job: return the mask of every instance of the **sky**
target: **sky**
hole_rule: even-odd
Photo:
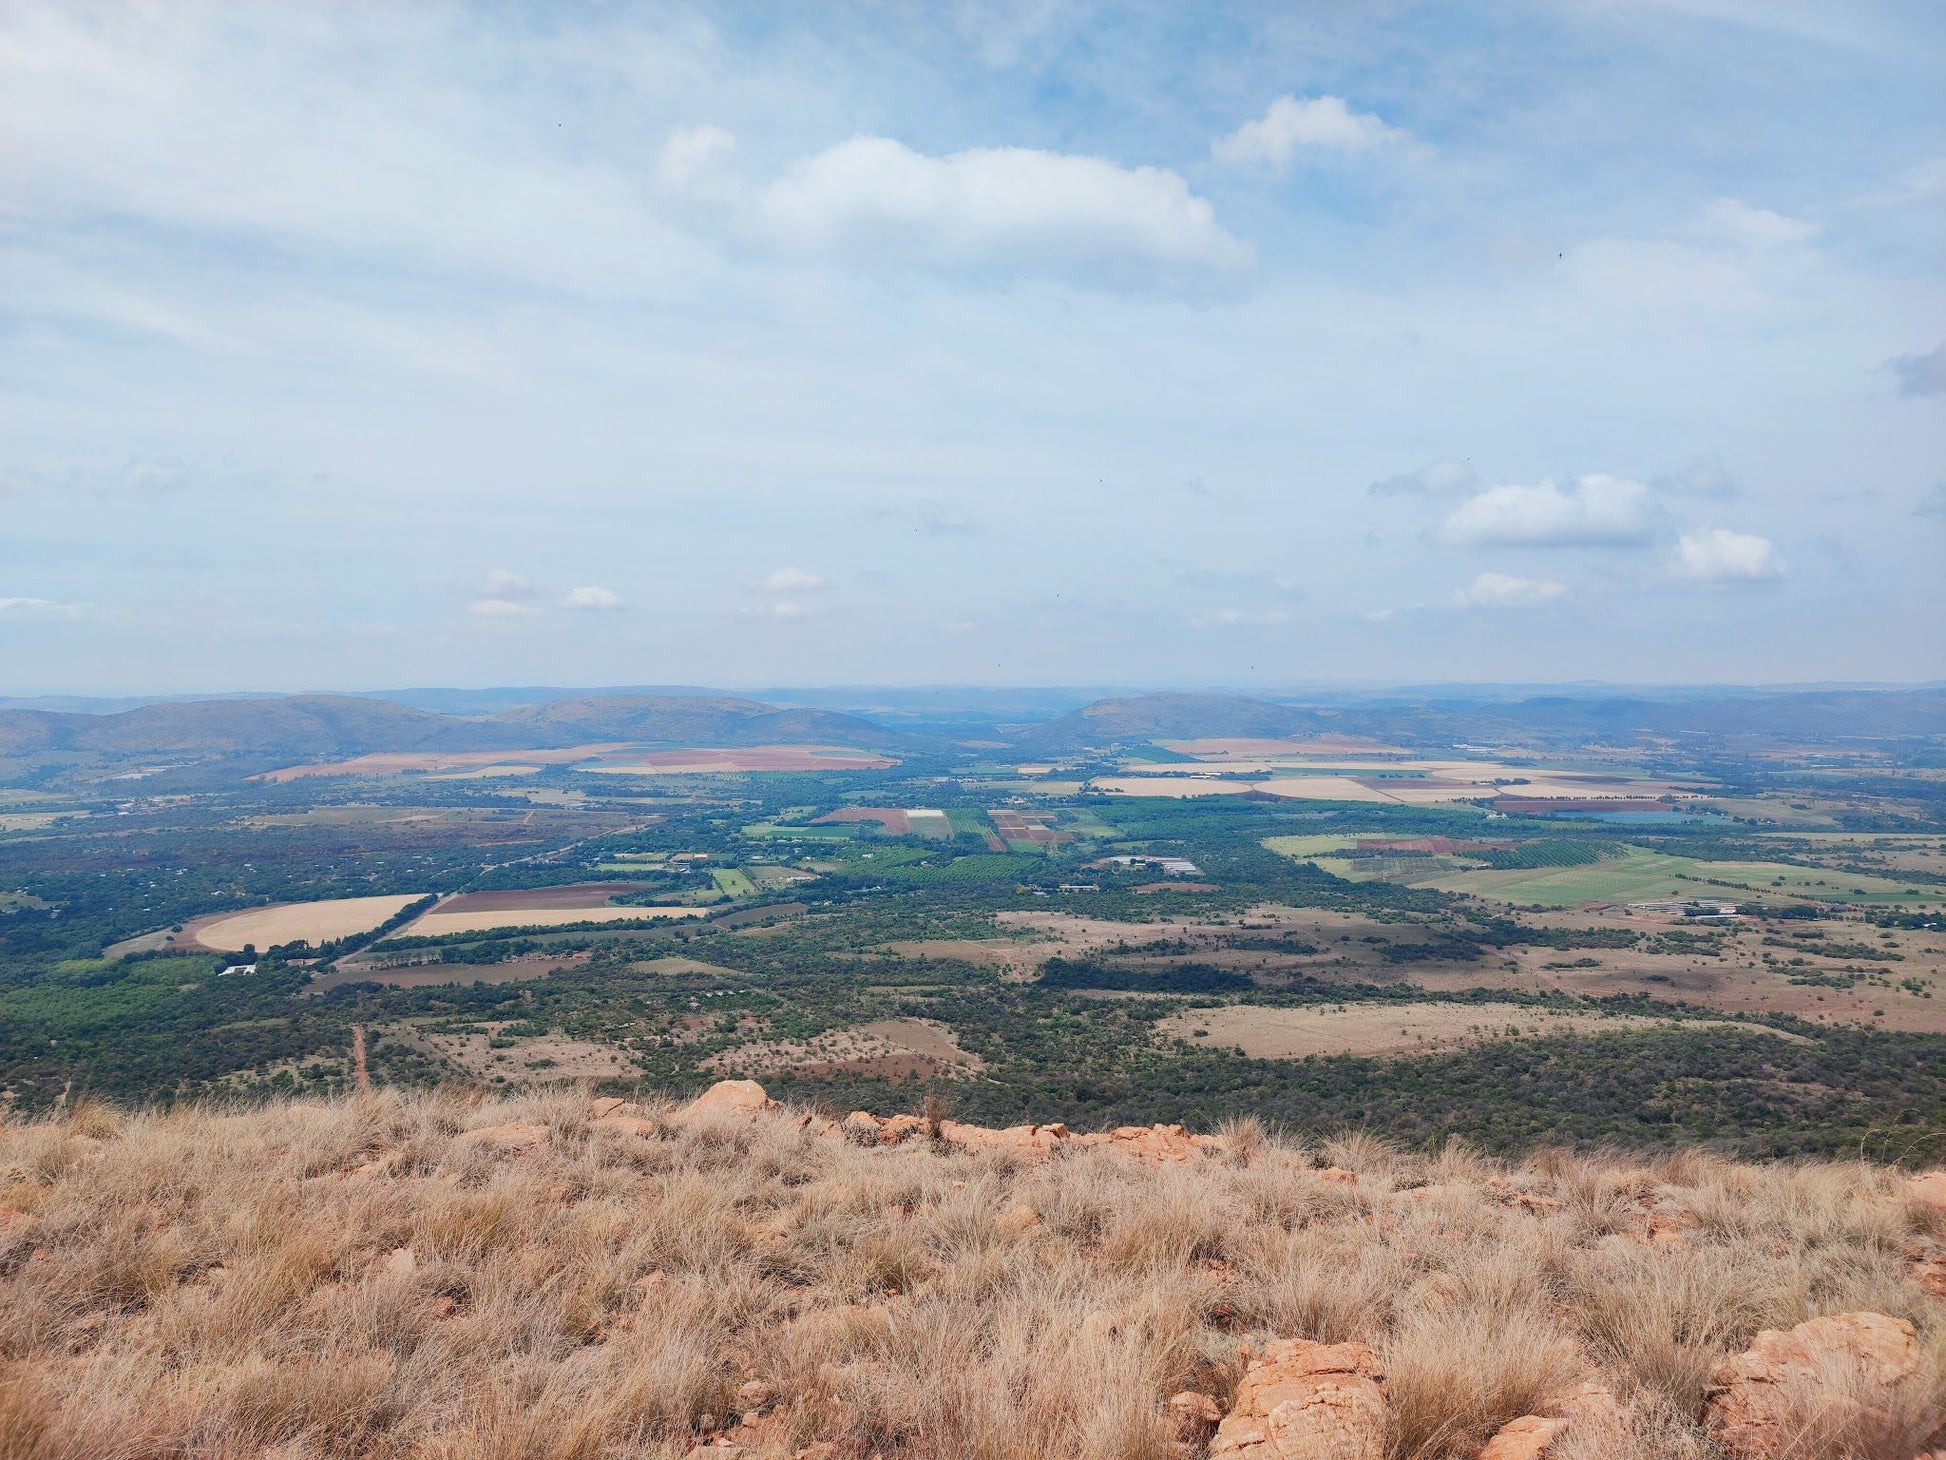
[[[0,694],[201,692],[545,683],[1289,685],[1327,681],[1859,682],[1946,678],[1946,45],[1946,9],[1925,0],[1563,0],[1541,3],[627,5],[0,4]]]

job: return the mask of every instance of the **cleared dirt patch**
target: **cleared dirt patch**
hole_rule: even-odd
[[[417,1026],[404,1024],[384,1027],[383,1035],[446,1060],[474,1079],[503,1080],[510,1084],[544,1083],[569,1079],[601,1079],[639,1074],[639,1068],[626,1052],[613,1046],[556,1035],[506,1040],[504,1031],[513,1025],[508,1021],[489,1021],[476,1026],[482,1033],[436,1033]]]
[[[307,995],[317,996],[347,984],[374,983],[389,987],[410,988],[456,985],[494,985],[540,979],[586,958],[586,954],[533,954],[489,964],[431,963],[372,969],[348,968],[318,976],[304,989]]]
[[[773,1041],[747,1044],[705,1060],[704,1067],[718,1073],[739,1075],[783,1071],[805,1076],[864,1075],[894,1078],[954,1075],[980,1069],[980,1058],[959,1048],[950,1027],[932,1020],[893,1018],[832,1031],[807,1040]]]
[[[693,918],[706,915],[707,908],[671,905],[667,906],[641,906],[547,907],[515,906],[496,911],[455,912],[439,909],[425,914],[402,930],[402,936],[445,936],[510,928],[567,926],[577,924]]]
[[[1343,1007],[1291,1009],[1242,1004],[1186,1011],[1161,1020],[1157,1027],[1164,1034],[1202,1044],[1231,1046],[1251,1058],[1276,1059],[1334,1055],[1383,1055],[1438,1052],[1489,1040],[1674,1028],[1679,1021],[1649,1017],[1555,1012],[1516,1004],[1428,1003],[1356,1004]],[[1726,1021],[1682,1021],[1682,1027],[1760,1033],[1803,1043],[1803,1036],[1783,1034],[1766,1026]]]
[[[171,947],[229,952],[241,951],[246,945],[267,948],[300,940],[317,945],[372,930],[425,894],[420,893],[281,904],[198,919],[186,925],[171,941]]]

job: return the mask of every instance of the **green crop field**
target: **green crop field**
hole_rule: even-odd
[[[1356,837],[1340,834],[1278,836],[1267,838],[1262,843],[1268,850],[1299,860],[1309,860],[1346,850],[1355,845]]]
[[[734,899],[754,895],[758,890],[749,876],[741,870],[733,868],[712,868],[710,874],[718,890],[726,896]]]
[[[957,834],[963,833],[984,836],[993,830],[987,819],[984,809],[976,806],[947,807],[947,814],[953,832]]]
[[[1625,902],[1706,897],[1876,903],[1939,903],[1946,898],[1938,889],[1881,878],[1766,862],[1708,862],[1629,848],[1619,857],[1580,866],[1501,870],[1481,869],[1434,877],[1424,883],[1440,890],[1467,893],[1518,904],[1564,907],[1590,902]]]

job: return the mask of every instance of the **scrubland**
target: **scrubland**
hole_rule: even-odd
[[[1862,1310],[1911,1324],[1922,1368],[1895,1396],[1832,1380],[1806,1396],[1790,1460],[1908,1460],[1940,1443],[1946,1361],[1945,1207],[1895,1169],[1860,1164],[1738,1165],[1693,1151],[1649,1160],[1543,1152],[1506,1164],[1455,1147],[1413,1155],[1355,1134],[1320,1143],[1239,1121],[1184,1160],[1143,1160],[1120,1149],[962,1148],[921,1127],[893,1146],[809,1112],[599,1105],[571,1090],[518,1099],[379,1091],[339,1101],[137,1113],[82,1102],[46,1119],[0,1122],[0,1455],[20,1460],[358,1456],[554,1460],[687,1455],[1142,1460],[1203,1454],[1212,1437],[1169,1401],[1189,1391],[1226,1412],[1251,1358],[1279,1338],[1369,1344],[1383,1372],[1391,1460],[1474,1457],[1509,1419],[1566,1412],[1590,1384],[1615,1398],[1602,1423],[1572,1423],[1545,1452],[1553,1460],[1705,1460],[1721,1452],[1702,1418],[1714,1371],[1762,1330]]]

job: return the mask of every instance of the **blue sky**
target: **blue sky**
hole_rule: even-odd
[[[1319,680],[1912,681],[1946,674],[1946,12],[1927,4],[1586,0],[1534,5],[1094,6],[38,6],[0,8],[0,694],[513,683],[1080,683],[1285,685]]]

